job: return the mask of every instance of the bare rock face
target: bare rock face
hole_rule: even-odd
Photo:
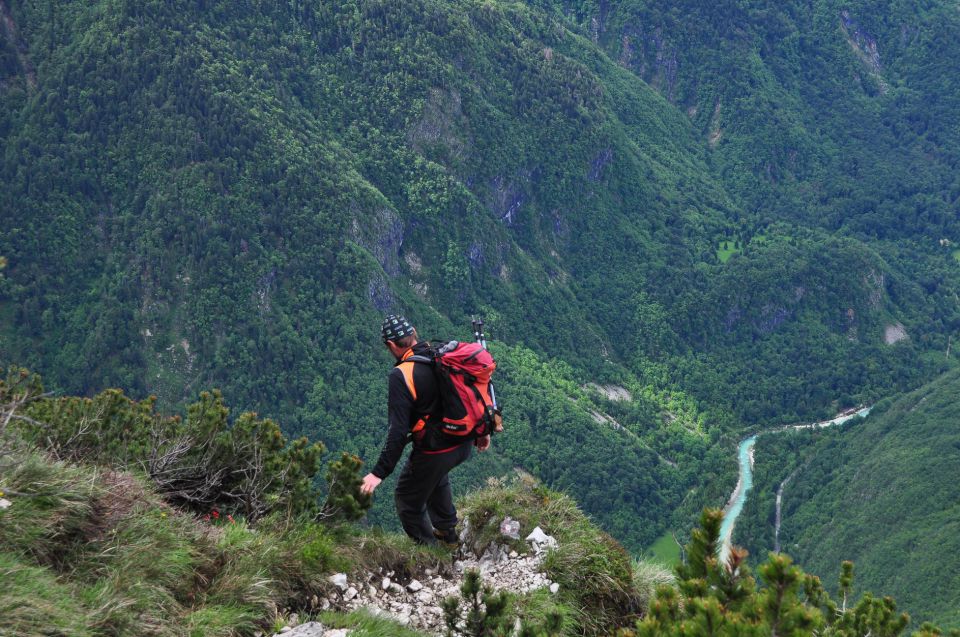
[[[384,205],[376,208],[371,211],[354,211],[357,215],[353,220],[351,228],[351,238],[374,256],[388,276],[394,277],[400,275],[400,253],[404,238],[405,227],[398,213],[389,206]]]
[[[909,339],[909,337],[903,325],[898,323],[885,326],[884,341],[887,345],[891,345],[903,340]]]

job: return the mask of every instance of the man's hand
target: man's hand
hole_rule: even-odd
[[[491,441],[490,436],[486,435],[478,438],[474,441],[478,451],[481,452],[486,451],[490,447]]]
[[[382,479],[370,473],[363,478],[360,488],[361,493],[366,494],[372,494],[377,486],[382,482]]]

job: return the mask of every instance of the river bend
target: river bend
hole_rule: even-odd
[[[870,411],[870,406],[854,411],[847,411],[830,420],[810,424],[790,425],[758,433],[743,440],[738,447],[739,478],[736,487],[723,511],[724,517],[720,532],[721,546],[721,559],[725,564],[728,559],[736,520],[743,510],[748,494],[753,486],[754,449],[758,436],[784,432],[784,431],[821,428],[842,424],[857,417],[866,417]],[[782,491],[778,496],[778,502],[782,497]]]

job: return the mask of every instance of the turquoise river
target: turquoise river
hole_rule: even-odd
[[[857,417],[866,417],[870,411],[870,406],[855,411],[851,410],[843,413],[831,420],[808,424],[787,426],[759,433],[744,439],[738,446],[739,480],[736,487],[724,509],[724,517],[720,532],[721,546],[721,558],[724,563],[728,560],[736,520],[742,511],[749,492],[753,486],[753,477],[752,472],[754,461],[754,451],[756,442],[759,435],[766,435],[791,430],[813,429],[843,424]]]

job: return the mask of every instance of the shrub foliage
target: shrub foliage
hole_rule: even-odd
[[[155,411],[155,397],[139,401],[128,398],[120,390],[109,389],[93,397],[44,397],[39,379],[24,372],[14,372],[0,387],[0,403],[10,405],[4,422],[12,421],[23,438],[62,460],[91,462],[143,472],[155,483],[159,492],[171,501],[201,512],[219,508],[238,513],[252,522],[276,511],[289,515],[319,512],[316,479],[325,446],[304,437],[288,441],[275,421],[247,412],[232,420],[219,390],[201,393],[198,401],[188,407],[186,417],[161,415]],[[370,502],[358,493],[360,463],[356,460],[340,459],[327,475],[335,481],[326,508],[329,513],[343,511],[343,517],[358,518]]]

